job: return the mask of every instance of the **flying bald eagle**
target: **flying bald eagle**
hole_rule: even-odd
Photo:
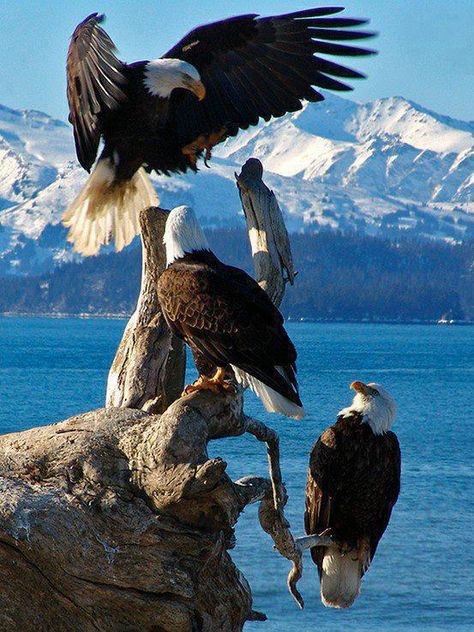
[[[164,241],[166,247],[167,267],[158,280],[158,295],[164,316],[172,332],[182,339],[190,346],[200,375],[194,385],[187,387],[186,392],[203,389],[219,391],[233,388],[225,379],[227,371],[231,368],[238,382],[245,387],[249,387],[258,395],[269,412],[279,412],[287,416],[299,419],[305,414],[298,392],[296,377],[296,351],[283,326],[283,317],[257,282],[242,270],[224,264],[211,252],[205,236],[192,209],[181,205],[170,212],[165,228]]]
[[[68,240],[74,242],[75,250],[86,255],[94,254],[113,237],[117,250],[128,244],[138,232],[138,211],[158,202],[147,173],[154,170],[161,175],[197,169],[197,161],[204,151],[208,160],[214,145],[263,119],[268,120],[302,108],[302,100],[319,101],[324,97],[311,86],[334,90],[351,90],[349,86],[332,77],[361,78],[362,74],[323,58],[318,55],[357,56],[374,52],[336,42],[369,37],[372,33],[350,30],[366,21],[330,16],[343,10],[339,7],[327,7],[262,18],[254,14],[239,16],[196,28],[159,59],[126,64],[116,57],[114,43],[100,26],[103,16],[94,13],[79,24],[73,34],[67,57],[67,94],[78,161],[89,172],[95,162],[101,138],[105,144],[92,173],[83,189],[64,214],[63,222],[69,229]]]
[[[356,392],[352,405],[340,411],[336,424],[324,431],[311,451],[306,490],[305,530],[307,534],[317,534],[329,529],[337,544],[325,547],[316,547],[311,550],[313,560],[317,566],[320,579],[321,600],[326,607],[345,608],[351,606],[360,591],[361,581],[373,558],[380,540],[387,526],[400,489],[401,454],[397,437],[390,429],[395,417],[395,402],[380,384],[355,382],[350,385]]]

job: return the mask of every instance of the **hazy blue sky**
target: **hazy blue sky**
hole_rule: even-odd
[[[78,22],[94,10],[107,14],[106,29],[117,43],[122,60],[131,61],[158,57],[195,25],[241,13],[271,14],[337,3],[312,0],[128,0],[0,0],[0,103],[16,108],[35,108],[64,119],[67,113],[65,93],[65,57],[70,35]],[[361,101],[387,96],[402,95],[438,112],[465,119],[474,119],[474,32],[474,0],[349,0],[340,3],[347,7],[346,15],[371,18],[371,27],[381,35],[370,43],[381,52],[377,57],[365,60],[355,59],[353,65],[369,74],[369,79],[357,82],[351,98]]]

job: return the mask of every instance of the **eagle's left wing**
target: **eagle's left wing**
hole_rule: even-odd
[[[95,160],[102,132],[103,116],[115,109],[125,97],[123,90],[126,80],[124,74],[124,65],[115,55],[115,45],[100,25],[105,16],[93,13],[77,26],[72,36],[67,56],[67,97],[70,111],[69,119],[73,126],[77,157],[83,168],[89,171]]]
[[[181,144],[188,144],[201,135],[209,135],[224,130],[220,136],[235,135],[240,130],[257,124],[261,116],[265,121],[302,108],[302,100],[319,101],[325,98],[311,86],[333,90],[352,90],[349,86],[333,77],[354,78],[364,77],[360,73],[316,55],[321,54],[352,56],[366,55],[374,51],[335,42],[370,37],[372,33],[346,29],[363,24],[363,20],[327,16],[343,11],[339,6],[300,11],[278,16],[262,18],[255,14],[239,16],[196,28],[165,54],[163,58],[180,58],[196,67],[206,88],[206,97],[200,102],[191,94],[183,91],[174,97],[175,123]]]

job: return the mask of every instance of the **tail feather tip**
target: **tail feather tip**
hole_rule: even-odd
[[[114,165],[109,158],[100,159],[82,190],[65,212],[62,219],[63,225],[70,229],[66,239],[74,244],[74,250],[86,256],[94,255],[98,253],[102,245],[107,245],[113,238],[117,252],[129,244],[139,232],[139,213],[142,209],[158,204],[158,198],[148,175],[143,168],[139,169],[130,180],[118,183],[114,181]]]

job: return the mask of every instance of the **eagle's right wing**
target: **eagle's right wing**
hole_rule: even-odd
[[[306,534],[311,535],[318,534],[333,526],[332,522],[334,507],[334,497],[337,490],[332,488],[337,480],[336,443],[336,437],[333,428],[328,428],[322,434],[311,450],[310,461],[307,476],[304,523]],[[311,552],[312,557],[320,572],[325,547],[312,547]]]
[[[334,90],[351,90],[349,86],[338,78],[349,79],[362,77],[361,73],[326,59],[319,55],[352,56],[366,55],[374,51],[346,44],[345,42],[370,37],[372,33],[351,29],[366,21],[331,16],[343,10],[341,7],[323,7],[263,18],[255,14],[242,15],[202,26],[193,30],[165,54],[163,58],[179,58],[191,64],[199,71],[207,96],[200,102],[190,93],[185,93],[175,102],[177,131],[181,142],[187,144],[202,135],[222,132],[220,136],[235,135],[240,130],[257,124],[260,118],[267,120],[301,109],[303,99],[316,102],[324,99],[323,95],[312,87]]]
[[[400,490],[401,466],[401,455],[400,446],[396,435],[392,432],[385,433],[385,443],[386,447],[378,478],[378,482],[379,488],[384,490],[384,497],[382,502],[378,505],[378,511],[373,513],[378,517],[371,532],[370,543],[370,558],[373,559],[379,542],[387,527],[390,519],[393,508],[397,501]]]
[[[113,110],[125,96],[122,89],[125,82],[123,71],[126,66],[114,55],[115,45],[105,31],[99,26],[104,17],[93,13],[77,26],[72,36],[67,56],[67,95],[70,113],[69,119],[73,126],[77,158],[84,169],[90,170],[96,157],[102,131],[101,118],[109,111]]]

